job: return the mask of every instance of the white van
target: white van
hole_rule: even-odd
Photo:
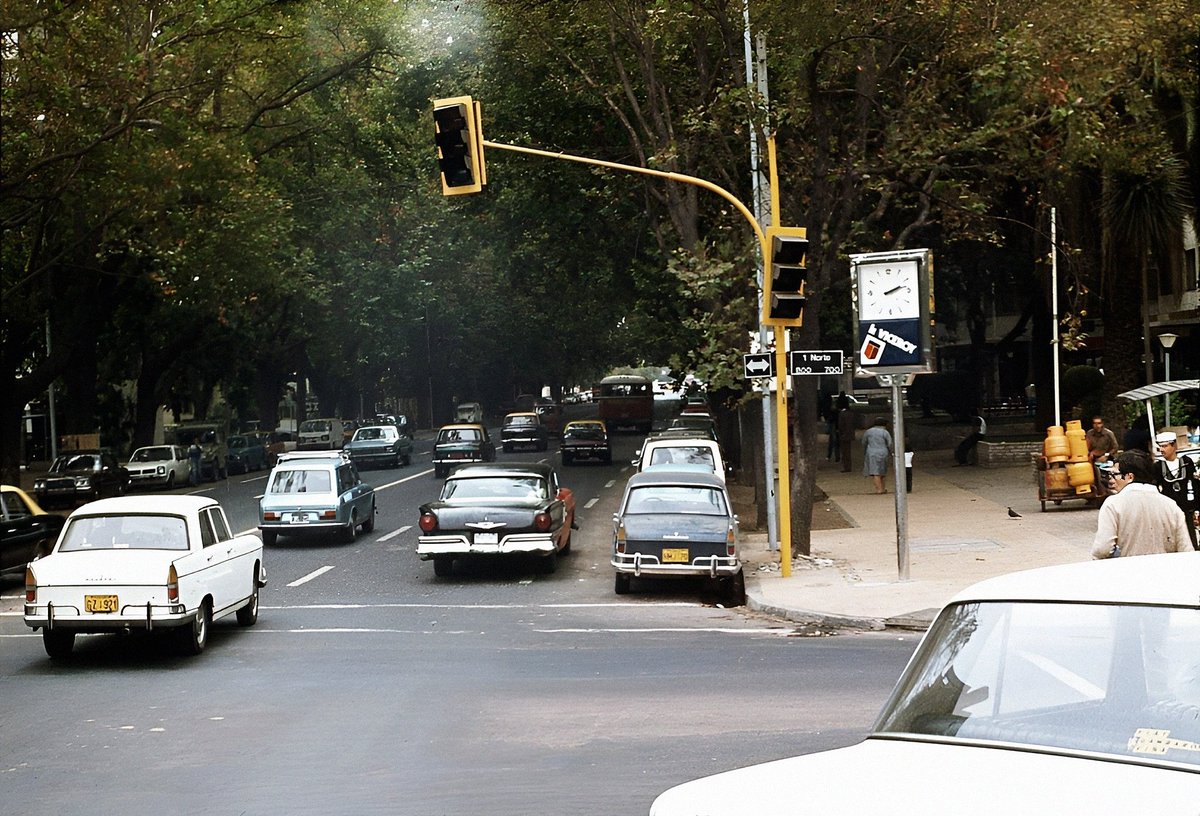
[[[484,414],[481,404],[477,402],[466,402],[458,405],[456,411],[456,423],[481,424],[484,422]]]
[[[315,450],[333,450],[342,448],[344,441],[344,426],[342,420],[338,418],[319,418],[306,420],[300,424],[296,449],[300,451]]]
[[[650,437],[644,442],[640,455],[631,462],[640,473],[650,469],[690,470],[713,473],[723,481],[726,479],[726,466],[719,444],[711,439],[699,437]]]

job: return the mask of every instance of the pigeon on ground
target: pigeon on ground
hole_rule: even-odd
[[[1011,518],[1022,518],[1023,516],[1015,511],[1010,507],[1007,508],[1008,516]]]

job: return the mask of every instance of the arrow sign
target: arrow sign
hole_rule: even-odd
[[[774,365],[773,354],[769,352],[761,353],[747,353],[743,355],[744,377],[748,378],[769,377],[774,375]]]
[[[791,351],[788,356],[789,375],[839,375],[843,373],[843,351],[837,350],[817,351],[813,349],[803,351]]]

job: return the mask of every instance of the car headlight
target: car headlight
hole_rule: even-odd
[[[44,490],[46,486],[46,483],[44,479],[35,479],[34,484],[34,490]]]
[[[76,476],[74,479],[75,487],[78,489],[90,489],[92,482],[92,476]]]
[[[158,465],[156,468],[156,475],[162,476],[166,474],[166,467],[162,465]]]

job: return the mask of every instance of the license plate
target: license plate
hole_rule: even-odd
[[[305,513],[293,513],[289,519],[290,523],[304,523],[308,521],[308,515]]]
[[[689,563],[689,550],[685,548],[664,548],[662,551],[662,563]]]
[[[454,459],[462,459],[467,458],[467,454],[463,452],[451,452],[447,458]]]
[[[494,545],[498,544],[499,538],[499,533],[474,533],[474,544],[485,545]]]
[[[85,611],[91,613],[114,613],[118,611],[119,604],[117,595],[85,595]]]

